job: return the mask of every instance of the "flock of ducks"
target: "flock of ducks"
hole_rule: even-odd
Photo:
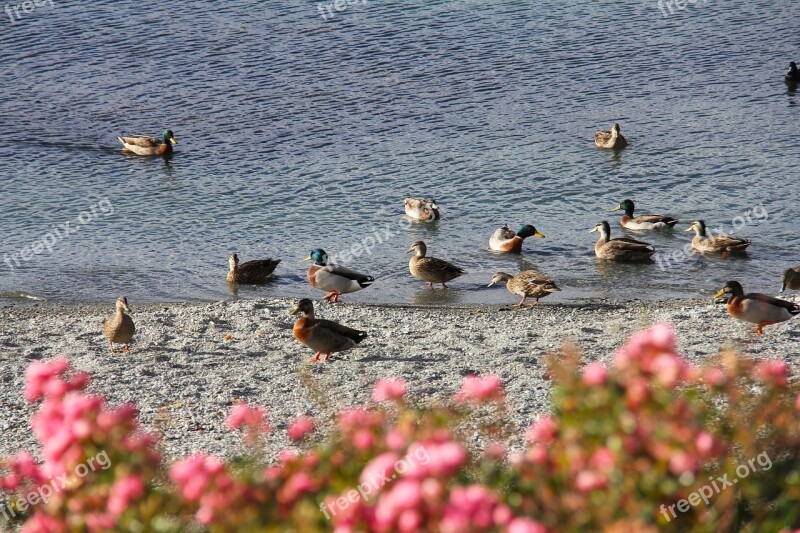
[[[313,301],[304,297],[290,314],[301,315],[294,324],[293,335],[300,342],[315,352],[314,363],[324,354],[327,362],[331,354],[351,349],[367,337],[367,333],[334,322],[315,318]],[[800,313],[800,305],[760,293],[745,293],[739,281],[729,281],[714,297],[727,297],[726,309],[731,316],[756,325],[755,331],[760,335],[765,326],[788,320]],[[373,277],[328,261],[328,254],[318,247],[304,260],[313,262],[307,272],[307,279],[311,287],[325,291],[324,301],[337,304],[340,296],[358,291],[370,286],[374,281]],[[650,243],[627,237],[611,238],[611,225],[603,219],[588,231],[600,233],[595,246],[595,255],[600,259],[619,262],[649,262],[656,250]],[[534,306],[538,305],[540,299],[561,290],[553,279],[535,270],[527,270],[513,275],[505,272],[496,272],[487,287],[504,284],[509,292],[522,298],[514,307],[524,307],[528,298],[535,298]],[[427,282],[430,289],[436,283],[447,289],[447,283],[466,273],[463,269],[445,260],[429,256],[426,242],[416,240],[406,253],[413,253],[408,265],[411,275]],[[685,231],[695,233],[690,245],[700,254],[719,253],[723,255],[746,252],[751,240],[723,235],[709,236],[704,220],[694,220]],[[238,254],[230,255],[227,281],[232,284],[263,284],[271,277],[281,260],[261,259],[240,263]],[[116,353],[115,344],[123,344],[123,351],[128,351],[135,329],[126,297],[122,296],[116,301],[116,312],[104,321],[102,331],[109,341],[111,352]],[[621,228],[633,231],[672,230],[680,220],[667,215],[653,214],[634,216],[635,203],[627,198],[611,211],[624,211],[620,221]],[[138,136],[118,137],[125,152],[146,156],[170,156],[177,141],[172,131],[167,128],[160,137]],[[525,223],[516,233],[506,225],[494,231],[489,239],[489,250],[502,253],[520,253],[527,237],[545,238],[534,226]],[[406,216],[417,222],[426,223],[441,219],[440,210],[434,199],[405,198],[404,209]],[[618,150],[629,145],[616,122],[609,130],[595,132],[595,145],[600,148]],[[800,290],[800,266],[783,271],[781,290]],[[800,73],[795,62],[791,62],[789,72],[784,76],[787,83],[800,83]]]

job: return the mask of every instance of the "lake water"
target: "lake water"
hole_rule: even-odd
[[[0,84],[0,304],[15,304],[30,296],[50,301],[108,301],[125,293],[132,303],[233,298],[224,280],[228,255],[235,250],[243,260],[271,256],[282,260],[272,284],[240,290],[239,297],[323,295],[306,284],[304,257],[317,246],[333,255],[370,238],[384,241],[348,264],[376,278],[375,284],[344,301],[434,304],[516,301],[504,288],[485,288],[495,271],[535,267],[553,276],[564,290],[547,301],[708,296],[728,279],[740,279],[747,289],[776,293],[781,270],[800,263],[798,248],[798,97],[781,79],[791,59],[800,60],[797,29],[800,3],[788,0],[733,2],[702,0],[670,13],[655,1],[358,1],[337,12],[317,3],[295,0],[145,3],[137,1],[56,2],[0,22]],[[611,220],[614,236],[622,235],[613,206],[631,197],[641,213],[662,212],[682,218],[677,232],[644,235],[662,254],[680,250],[691,238],[681,231],[694,217],[753,239],[748,258],[691,257],[673,265],[616,265],[595,261],[591,228],[599,219]],[[428,291],[408,273],[406,249],[418,238],[426,241],[431,255],[451,260],[469,271],[446,291]],[[116,135],[141,133],[156,135],[170,127],[179,141],[171,162],[122,155]],[[520,258],[486,252],[489,235],[502,224],[533,224],[547,239],[529,239]],[[408,195],[436,197],[443,218],[434,227],[402,222],[403,198]],[[593,133],[618,121],[631,146],[617,154],[594,148]],[[42,242],[39,253],[14,263],[13,254]]]

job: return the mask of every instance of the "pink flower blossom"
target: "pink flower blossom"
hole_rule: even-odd
[[[678,476],[686,472],[695,472],[699,463],[698,459],[694,456],[682,451],[674,452],[669,461],[669,469],[674,475]]]
[[[785,387],[788,382],[788,368],[785,362],[779,359],[765,361],[759,361],[755,366],[753,370],[753,376],[762,381],[773,385],[777,387]]]
[[[226,420],[226,425],[231,429],[236,429],[243,427],[261,432],[267,432],[266,414],[265,409],[258,407],[251,407],[246,404],[235,404]]]
[[[527,518],[518,517],[513,520],[508,526],[507,533],[547,533],[547,528],[538,522]]]
[[[601,386],[605,384],[607,377],[607,369],[601,364],[596,362],[588,365],[583,369],[582,379],[585,384],[591,386]]]
[[[548,416],[541,416],[535,420],[527,432],[527,437],[530,442],[536,442],[545,444],[553,442],[557,435],[557,426],[554,420]]]
[[[397,378],[391,378],[389,379],[382,379],[376,382],[372,395],[372,399],[377,402],[402,399],[406,391],[406,383],[404,380]]]
[[[291,440],[295,441],[299,441],[306,437],[310,433],[314,430],[314,420],[310,417],[301,417],[297,419],[288,427],[287,432]]]
[[[606,485],[606,478],[597,472],[590,470],[581,470],[576,477],[575,484],[577,490],[583,493],[587,493],[605,487]]]
[[[133,474],[129,474],[115,482],[111,489],[107,505],[108,510],[112,516],[117,517],[121,516],[129,506],[133,500],[137,499],[143,496],[145,489],[145,484],[139,477]]]
[[[491,400],[498,400],[502,398],[502,381],[497,375],[488,375],[483,377],[471,375],[465,377],[462,381],[461,388],[456,394],[455,398],[458,403],[467,403],[471,402],[478,403],[482,403]]]

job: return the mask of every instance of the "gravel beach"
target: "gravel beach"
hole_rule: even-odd
[[[674,324],[682,353],[696,363],[713,357],[725,346],[735,346],[744,354],[765,358],[782,357],[795,369],[800,365],[800,332],[794,321],[769,327],[763,337],[756,336],[750,325],[734,320],[710,300],[544,303],[539,308],[518,310],[505,306],[427,307],[316,303],[317,316],[368,331],[369,337],[352,351],[333,355],[328,363],[309,363],[313,353],[293,339],[290,312],[297,300],[272,299],[196,304],[169,304],[142,306],[130,301],[137,330],[129,353],[111,354],[100,330],[102,319],[113,311],[113,303],[104,307],[82,305],[0,309],[0,387],[2,403],[0,457],[26,449],[39,452],[28,422],[35,408],[23,400],[24,369],[31,361],[64,355],[78,368],[93,373],[90,391],[107,396],[111,405],[132,401],[139,407],[144,427],[163,435],[163,453],[170,459],[200,450],[227,456],[239,451],[239,435],[224,428],[224,420],[233,402],[244,401],[267,406],[273,430],[268,445],[273,452],[288,444],[284,428],[298,415],[314,415],[323,427],[337,409],[369,402],[373,383],[379,378],[397,376],[409,382],[409,398],[416,403],[447,399],[458,388],[463,375],[497,373],[503,380],[508,397],[508,417],[522,432],[537,415],[548,410],[550,383],[547,378],[544,357],[571,341],[580,349],[585,361],[608,362],[628,334],[662,320]]]

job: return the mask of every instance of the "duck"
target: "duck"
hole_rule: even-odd
[[[763,327],[786,321],[800,314],[800,305],[764,294],[758,293],[745,294],[742,285],[736,281],[728,281],[722,289],[714,297],[719,298],[725,295],[729,295],[726,307],[728,314],[740,320],[756,324],[755,332],[759,335],[763,335]]]
[[[782,274],[782,278],[781,279],[782,283],[780,293],[784,292],[787,287],[791,290],[800,290],[800,267],[786,269]]]
[[[301,299],[295,309],[291,311],[291,315],[303,314],[295,322],[293,328],[293,335],[300,343],[317,352],[311,362],[318,362],[322,353],[326,354],[324,361],[328,361],[332,353],[342,352],[353,348],[367,337],[367,332],[353,329],[332,321],[315,318],[313,302],[309,299]]]
[[[552,279],[534,270],[527,270],[514,275],[509,274],[501,271],[495,273],[487,287],[491,287],[496,284],[504,284],[510,293],[523,297],[514,307],[524,307],[527,298],[531,297],[536,299],[535,303],[529,305],[532,307],[539,305],[539,299],[561,290]]]
[[[315,263],[307,270],[307,278],[311,286],[329,292],[323,299],[332,303],[338,303],[340,295],[356,292],[369,286],[374,282],[374,278],[342,266],[328,263],[328,254],[322,249],[318,248],[311,251],[304,261],[311,261]]]
[[[131,313],[126,296],[121,296],[116,300],[115,310],[115,314],[108,317],[104,320],[102,327],[102,331],[109,341],[111,353],[118,353],[114,348],[114,344],[123,344],[122,352],[129,352],[129,344],[135,332],[135,326],[133,321],[127,313]]]
[[[489,248],[494,251],[513,253],[521,253],[523,242],[527,237],[533,236],[544,239],[544,235],[537,231],[534,226],[527,224],[523,225],[517,233],[513,232],[507,224],[502,227],[497,229],[490,237]]]
[[[795,83],[800,82],[800,71],[794,61],[790,61],[790,67],[789,71],[785,74],[785,80],[788,82]]]
[[[440,219],[440,214],[439,209],[434,199],[412,198],[410,197],[405,199],[405,215],[413,220],[420,222],[431,222]]]
[[[153,156],[157,155],[161,156],[170,155],[173,153],[172,145],[178,142],[171,130],[167,129],[162,134],[161,138],[145,136],[139,136],[117,137],[123,146],[123,151],[132,153],[143,156]]]
[[[725,255],[728,253],[740,253],[745,252],[746,248],[751,244],[750,240],[746,239],[721,235],[714,237],[708,237],[706,225],[703,220],[696,220],[691,223],[690,227],[685,230],[685,232],[695,231],[695,235],[692,239],[691,243],[693,249],[700,253],[721,253]]]
[[[621,133],[620,127],[618,123],[614,123],[610,131],[599,131],[595,133],[595,144],[597,147],[609,149],[620,149],[626,147],[628,144],[626,139]]]
[[[413,276],[428,282],[429,288],[433,289],[433,283],[441,283],[444,288],[448,288],[446,282],[461,276],[466,273],[464,270],[447,261],[432,257],[426,257],[427,247],[423,241],[415,241],[405,253],[416,253],[409,261],[409,270]]]
[[[235,252],[229,258],[229,270],[227,274],[227,281],[230,283],[253,284],[264,284],[280,262],[280,260],[267,259],[253,260],[240,264],[238,256]]]
[[[598,258],[615,261],[648,261],[655,252],[655,248],[651,244],[633,239],[629,238],[620,238],[610,239],[610,224],[606,221],[600,221],[588,232],[600,232],[600,237],[595,246],[595,253]]]
[[[631,230],[652,230],[671,229],[680,221],[676,218],[669,216],[657,214],[642,215],[634,217],[635,204],[632,200],[626,199],[613,209],[612,211],[624,210],[624,213],[620,220],[620,224],[623,228]]]

